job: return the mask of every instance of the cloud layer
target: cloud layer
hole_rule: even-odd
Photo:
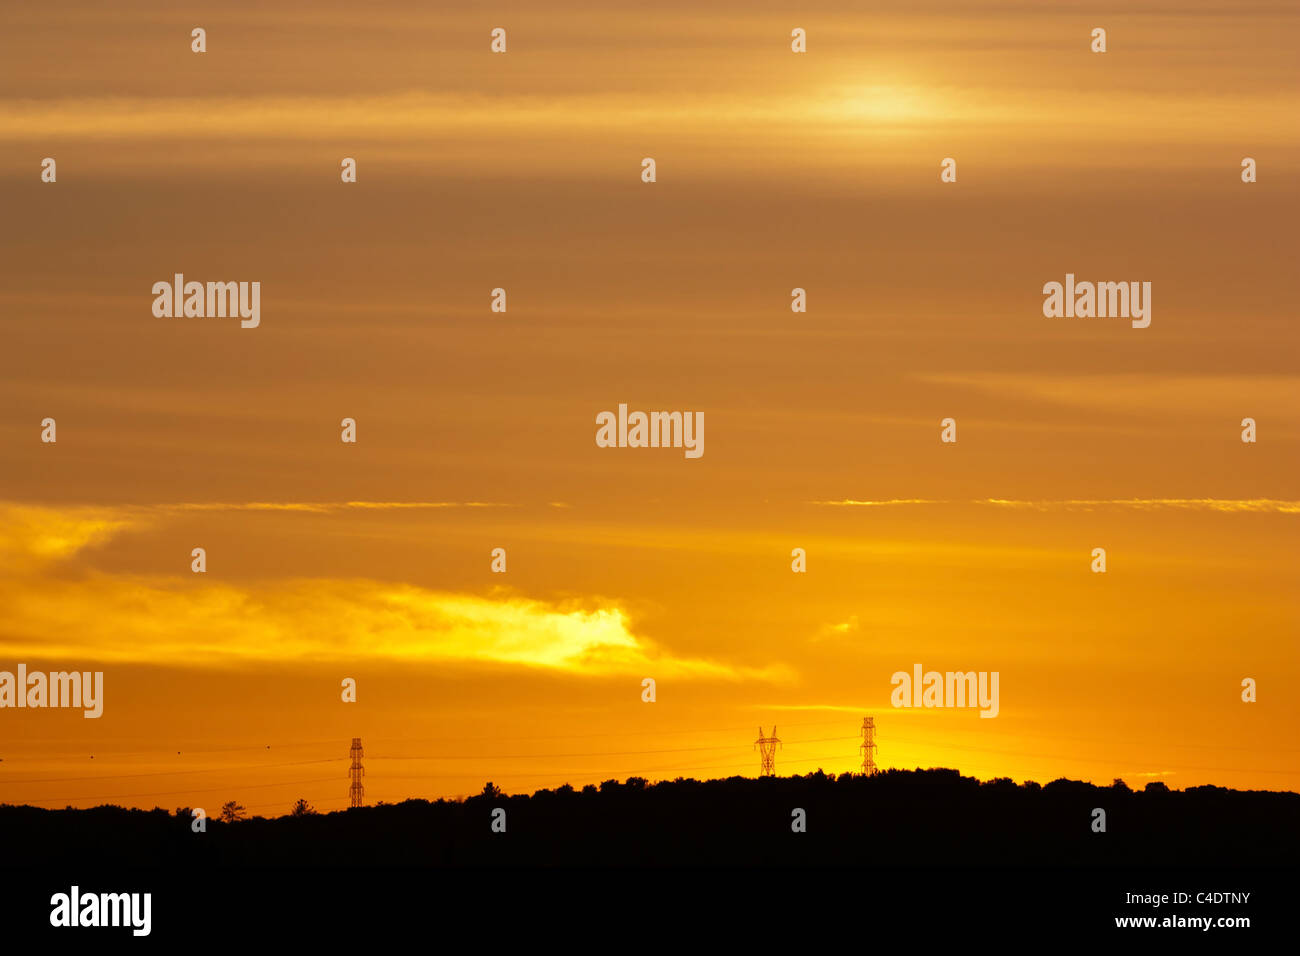
[[[73,578],[48,573],[85,551],[127,531],[157,524],[182,507],[112,509],[0,506],[0,598],[8,611],[0,632],[0,649],[6,656],[51,657],[203,667],[273,661],[457,663],[526,666],[585,675],[624,674],[729,679],[743,674],[720,663],[674,656],[634,633],[626,611],[612,601],[595,598],[554,602],[527,597],[498,588],[487,594],[450,593],[405,584],[358,579],[288,578],[241,585],[211,581],[204,576],[147,576],[87,571]],[[386,504],[356,502],[332,506],[304,506],[304,510],[380,506]]]

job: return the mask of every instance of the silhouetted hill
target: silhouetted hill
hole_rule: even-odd
[[[7,861],[51,858],[114,866],[599,865],[815,865],[982,866],[1003,864],[1102,865],[1273,865],[1294,862],[1300,849],[1300,794],[1201,787],[1172,792],[1157,783],[1140,792],[1061,779],[1044,786],[1001,780],[982,782],[946,768],[859,775],[693,780],[649,784],[638,778],[575,790],[568,787],[512,797],[487,793],[461,801],[416,800],[316,815],[255,818],[228,824],[210,818],[206,833],[192,833],[189,815],[108,807],[63,811],[0,805],[0,827]],[[791,832],[794,808],[806,811],[807,832]],[[1094,807],[1106,811],[1106,833],[1092,832]],[[506,833],[490,829],[495,808],[505,809]]]

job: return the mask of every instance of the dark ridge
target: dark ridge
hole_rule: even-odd
[[[1117,780],[1110,788],[1062,779],[1043,785],[1000,779],[982,782],[951,769],[889,770],[876,776],[809,774],[804,776],[649,782],[637,777],[576,789],[566,786],[529,795],[504,795],[489,784],[482,794],[461,801],[416,799],[324,814],[311,813],[221,822],[219,804],[207,808],[207,832],[192,833],[189,808],[142,810],[105,806],[79,811],[0,805],[5,867],[53,857],[112,866],[272,866],[785,865],[987,866],[992,865],[1280,865],[1300,856],[1300,794],[1202,786],[1176,791],[1154,782],[1139,793]],[[791,832],[795,807],[806,811],[806,833]],[[491,831],[494,809],[505,809],[506,833]],[[1093,832],[1094,808],[1106,813],[1106,833]]]

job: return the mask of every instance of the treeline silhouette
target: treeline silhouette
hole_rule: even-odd
[[[814,773],[802,776],[649,782],[639,778],[507,796],[489,783],[482,794],[463,800],[413,800],[321,814],[302,801],[283,817],[242,819],[238,805],[208,810],[207,832],[193,833],[189,808],[139,810],[108,806],[76,811],[0,805],[5,866],[39,858],[118,866],[597,865],[832,865],[958,866],[1019,865],[1279,865],[1294,862],[1300,849],[1300,793],[1237,790],[1205,786],[1176,791],[1154,782],[1139,793],[1118,780],[1110,788],[1062,779],[1043,785],[1000,779],[982,782],[949,769],[888,770],[873,776]],[[806,832],[792,832],[796,807],[806,814]],[[1094,808],[1105,810],[1106,832],[1094,832]],[[505,832],[493,832],[494,810],[504,809]]]

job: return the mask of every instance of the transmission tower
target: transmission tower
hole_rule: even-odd
[[[760,750],[761,758],[761,776],[775,776],[775,753],[777,748],[782,743],[776,735],[776,728],[774,724],[771,737],[765,736],[761,727],[759,729],[759,736],[754,745]]]
[[[869,716],[864,718],[861,730],[863,741],[860,748],[864,755],[863,764],[863,773],[869,775],[873,775],[879,772],[875,760],[876,751],[874,718]]]
[[[362,781],[364,770],[362,763],[363,752],[361,738],[352,738],[350,753],[351,765],[349,771],[351,781],[349,791],[351,809],[363,806],[364,788]]]

